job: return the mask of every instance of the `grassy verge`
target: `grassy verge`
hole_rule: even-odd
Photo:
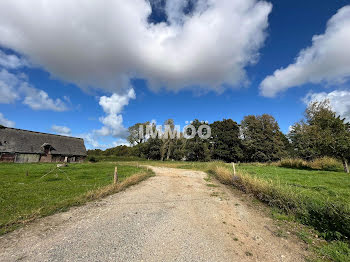
[[[244,190],[255,195],[256,197],[272,206],[276,206],[286,212],[295,214],[302,223],[315,227],[327,240],[342,239],[348,239],[350,236],[350,176],[344,173],[338,172],[303,170],[295,170],[287,168],[268,166],[241,165],[238,167],[240,179],[236,183]]]
[[[232,173],[228,165],[223,164],[219,165],[215,165],[208,171],[212,174],[220,181],[225,184],[233,185],[243,191],[253,195],[260,200],[272,207],[276,207],[285,214],[289,215],[288,219],[292,217],[303,224],[311,226],[318,231],[316,234],[329,241],[320,244],[313,247],[316,251],[320,260],[337,261],[350,261],[350,248],[349,244],[350,230],[350,178],[347,174],[336,172],[313,171],[307,170],[293,170],[286,168],[272,166],[256,165],[240,165],[238,175],[233,180]]]
[[[129,165],[104,162],[98,163],[70,164],[68,167],[56,168],[56,164],[45,164],[41,163],[29,164],[10,164],[0,163],[0,235],[13,230],[28,222],[40,217],[50,215],[56,212],[67,210],[70,207],[82,204],[122,190],[147,178],[152,175],[152,171],[147,170]],[[112,185],[114,168],[117,164],[118,169],[119,181],[116,185]]]

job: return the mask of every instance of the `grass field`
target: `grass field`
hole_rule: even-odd
[[[97,163],[69,164],[69,166],[57,169],[55,164],[48,163],[18,164],[12,164],[0,163],[0,234],[13,230],[25,222],[41,216],[45,216],[58,211],[64,210],[71,206],[80,204],[94,198],[94,192],[98,192],[112,184],[115,163],[102,162],[104,163]],[[150,175],[150,171],[132,166],[123,165],[117,164],[118,168],[119,182],[121,183],[131,176],[142,172],[147,175]],[[113,191],[113,187],[107,190]]]
[[[242,171],[251,175],[254,177],[265,180],[278,185],[288,187],[301,194],[305,195],[307,198],[311,198],[316,201],[329,201],[335,203],[340,203],[350,205],[350,175],[343,172],[317,171],[313,170],[302,170],[287,168],[272,166],[242,164],[237,167],[237,171]]]

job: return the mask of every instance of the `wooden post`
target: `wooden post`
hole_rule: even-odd
[[[27,169],[26,174],[26,176],[29,176],[29,173]]]
[[[236,173],[235,164],[236,163],[232,162],[233,170],[233,175],[236,176]]]
[[[348,162],[346,158],[342,158],[343,166],[344,166],[344,170],[348,175],[349,173],[349,169]]]
[[[117,167],[116,165],[114,175],[114,181],[113,179],[114,183],[115,184],[116,184],[118,180],[118,176]]]

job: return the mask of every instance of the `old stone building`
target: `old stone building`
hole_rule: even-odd
[[[15,162],[19,163],[32,162],[82,162],[86,156],[86,150],[83,139],[79,138],[43,133],[0,126],[0,162]]]

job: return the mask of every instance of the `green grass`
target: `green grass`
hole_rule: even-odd
[[[87,160],[88,162],[91,158],[92,157],[98,162],[105,162],[107,161],[114,162],[125,161],[123,162],[130,161],[140,161],[145,160],[138,157],[132,156],[97,156],[91,155],[87,157]]]
[[[112,184],[115,163],[109,163],[105,162],[99,163],[68,164],[70,165],[56,170],[56,164],[49,163],[17,164],[0,163],[0,234],[13,230],[25,222],[41,216],[46,216],[58,211],[64,210],[71,206],[87,202],[88,198],[93,199],[92,193]],[[142,168],[117,164],[118,170],[119,182],[123,182],[127,178],[137,173],[146,172]],[[53,172],[46,174],[53,169]],[[28,176],[25,175],[28,171]]]
[[[319,261],[327,261],[346,262],[350,261],[350,249],[348,244],[340,241],[334,241],[323,245],[317,249],[317,252],[322,259],[317,260]]]
[[[293,214],[301,222],[307,225],[311,225],[320,232],[325,239],[330,240],[348,240],[350,236],[350,176],[342,172],[338,172],[307,170],[299,170],[268,165],[254,164],[242,164],[237,166],[239,179],[234,182],[228,179],[228,184],[232,184],[244,191],[252,194],[259,199],[271,206],[281,209],[288,214]],[[226,164],[221,164],[216,166],[212,169],[212,173],[222,180],[227,180],[227,170],[232,170],[230,166]]]
[[[237,167],[238,172],[242,171],[247,173],[254,177],[268,181],[271,183],[284,187],[288,187],[297,193],[317,201],[329,201],[335,203],[340,203],[350,205],[350,175],[342,172],[307,170],[303,169],[301,170],[265,165],[258,165],[242,164]]]

